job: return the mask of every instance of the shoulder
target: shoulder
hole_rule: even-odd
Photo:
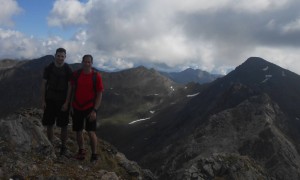
[[[79,69],[74,71],[72,72],[74,73],[72,73],[74,77],[77,77],[81,74],[82,70],[83,69]]]
[[[54,67],[54,62],[52,62],[45,67],[47,69],[49,69]]]
[[[68,72],[72,72],[72,69],[69,64],[65,63],[64,62],[64,67]]]
[[[51,63],[46,66],[45,65],[44,71],[47,73],[54,68],[54,62],[51,62]]]
[[[74,71],[75,74],[80,74],[81,73],[83,69],[81,68]]]
[[[97,69],[93,68],[93,73],[97,78],[101,78],[101,74],[100,73]]]
[[[92,68],[94,74],[100,75],[100,71],[98,69],[94,68]]]
[[[65,68],[67,68],[71,69],[70,65],[67,63],[65,63],[63,64]]]
[[[50,74],[51,73],[54,66],[54,63],[53,62],[44,67],[43,78],[43,79],[47,80],[49,78]]]

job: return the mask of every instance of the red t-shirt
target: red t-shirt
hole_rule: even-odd
[[[72,104],[73,107],[78,110],[85,110],[94,106],[94,100],[96,99],[96,95],[94,91],[93,78],[93,74],[96,73],[96,91],[98,92],[102,92],[104,88],[103,89],[102,79],[100,73],[99,73],[92,71],[93,72],[87,74],[82,71],[77,79],[77,85],[74,100]],[[73,77],[76,77],[78,72],[77,71],[73,73]],[[73,87],[75,86],[74,78],[71,82]]]

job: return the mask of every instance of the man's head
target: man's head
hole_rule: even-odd
[[[66,54],[66,50],[63,48],[60,48],[56,49],[56,55],[58,53],[62,53]]]
[[[92,55],[88,54],[84,55],[82,58],[82,62],[83,68],[87,70],[91,68],[92,68],[93,60],[93,59]]]
[[[59,65],[63,65],[64,61],[66,57],[66,50],[63,48],[59,48],[56,50],[55,57],[55,62]]]

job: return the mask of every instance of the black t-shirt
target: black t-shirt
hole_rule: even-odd
[[[64,63],[65,64],[61,67],[56,67],[54,63],[50,63],[44,70],[43,79],[47,80],[46,91],[46,99],[48,100],[61,101],[65,101],[67,94],[68,85],[68,81],[70,81],[72,75],[72,71],[68,64]]]

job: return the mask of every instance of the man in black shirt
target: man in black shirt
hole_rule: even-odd
[[[61,147],[60,154],[65,156],[66,150],[67,130],[67,126],[69,122],[69,107],[71,95],[71,84],[70,82],[72,74],[72,71],[68,64],[64,63],[66,56],[66,50],[63,48],[58,48],[55,54],[55,58],[54,62],[50,63],[44,70],[41,91],[42,108],[44,109],[42,124],[47,127],[47,136],[50,142],[53,143],[53,125],[56,123],[57,126],[61,128]]]

